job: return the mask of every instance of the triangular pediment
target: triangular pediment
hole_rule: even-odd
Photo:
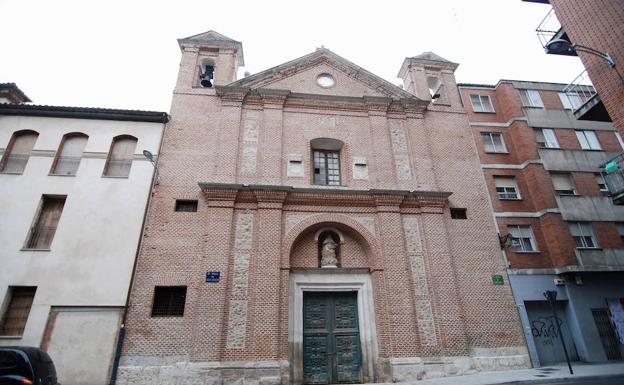
[[[241,79],[229,85],[239,87],[287,90],[294,93],[357,97],[371,96],[390,97],[395,99],[408,98],[413,99],[415,96],[349,61],[325,48],[321,48],[312,53],[261,72]],[[318,77],[329,73],[333,79],[333,84],[319,84]]]
[[[178,40],[178,44],[182,50],[184,46],[188,46],[204,48],[230,48],[235,50],[240,66],[244,66],[244,61],[242,47],[242,43],[217,32],[213,30],[209,30],[209,31],[184,38]]]

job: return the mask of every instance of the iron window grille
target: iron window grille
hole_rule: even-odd
[[[154,317],[183,316],[184,312],[187,288],[186,286],[156,286],[155,288],[151,316]]]
[[[175,211],[178,212],[197,212],[198,208],[198,201],[196,200],[176,200],[175,207]]]

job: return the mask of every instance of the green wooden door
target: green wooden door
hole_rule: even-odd
[[[311,384],[352,383],[361,381],[361,354],[358,323],[357,292],[336,292],[332,293],[314,292],[304,292],[304,324],[303,349],[304,383]]]

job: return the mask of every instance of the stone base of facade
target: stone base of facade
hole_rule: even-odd
[[[526,347],[510,347],[506,348],[473,348],[470,356],[424,357],[413,357],[391,358],[387,360],[387,365],[381,365],[391,372],[382,375],[394,382],[403,382],[442,377],[469,374],[484,371],[493,371],[519,369],[525,369],[530,367],[530,359]]]
[[[290,384],[290,370],[288,361],[205,362],[190,362],[184,357],[153,358],[147,357],[134,358],[125,357],[119,369],[117,384],[122,385],[283,385]],[[527,349],[523,347],[511,347],[507,348],[473,348],[471,356],[454,356],[433,358],[412,357],[381,359],[378,368],[378,382],[405,382],[425,379],[474,373],[481,371],[492,371],[530,368],[530,361]]]
[[[117,385],[276,385],[289,383],[289,366],[288,361],[257,361],[235,362],[190,362],[181,357],[155,358],[143,357],[139,358],[126,358],[124,364],[119,367]]]

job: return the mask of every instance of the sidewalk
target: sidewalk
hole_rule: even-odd
[[[476,385],[499,384],[536,384],[552,382],[557,382],[564,379],[577,379],[585,377],[606,377],[620,375],[624,381],[624,362],[604,364],[593,364],[573,363],[572,367],[574,374],[570,375],[568,368],[566,364],[541,367],[542,368],[489,372],[484,372],[460,376],[455,376],[417,381],[404,383],[404,384],[425,385]]]

